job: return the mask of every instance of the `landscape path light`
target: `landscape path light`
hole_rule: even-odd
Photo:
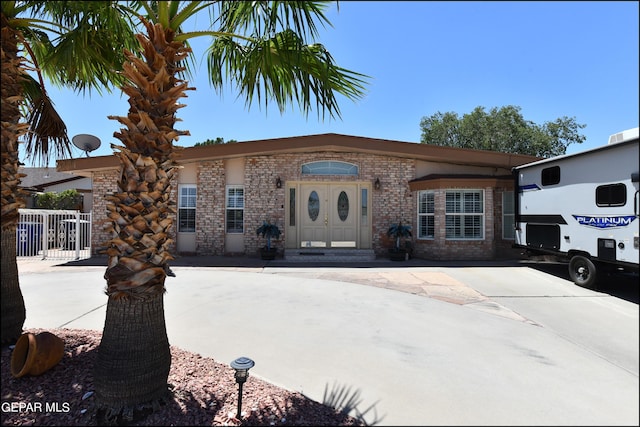
[[[238,403],[237,414],[236,419],[241,420],[242,393],[243,384],[246,382],[249,375],[248,371],[255,365],[254,361],[249,358],[245,357],[240,357],[231,362],[231,366],[235,371],[235,378],[238,385]]]

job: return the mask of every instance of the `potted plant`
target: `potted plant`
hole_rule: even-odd
[[[261,248],[261,258],[267,260],[274,260],[277,253],[277,249],[271,247],[271,238],[278,239],[281,233],[281,232],[277,225],[271,223],[266,219],[261,226],[257,228],[257,234],[265,238],[266,238],[266,246]]]
[[[390,259],[394,261],[401,261],[407,259],[407,250],[401,247],[401,239],[412,236],[411,231],[411,225],[405,225],[399,222],[390,226],[387,232],[387,235],[395,239],[394,248],[389,249]]]

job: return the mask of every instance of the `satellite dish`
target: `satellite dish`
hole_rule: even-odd
[[[72,142],[75,146],[84,151],[87,157],[89,156],[89,152],[96,150],[100,146],[101,142],[99,138],[95,136],[88,134],[78,134],[72,138]]]

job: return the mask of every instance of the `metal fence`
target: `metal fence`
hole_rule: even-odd
[[[17,257],[38,257],[45,259],[77,260],[91,257],[91,213],[84,213],[74,210],[53,210],[31,209],[19,209],[20,217],[17,228]]]

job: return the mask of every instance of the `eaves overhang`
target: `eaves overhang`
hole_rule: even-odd
[[[399,141],[328,133],[323,134],[260,140],[182,148],[178,152],[177,160],[180,165],[199,161],[216,160],[255,156],[264,156],[288,153],[337,152],[371,154],[401,158],[465,165],[498,167],[510,169],[523,164],[539,160],[538,157],[489,151],[439,146]],[[74,173],[83,176],[89,176],[95,171],[118,168],[120,163],[115,155],[58,160],[57,171]]]
[[[431,174],[426,176],[409,181],[408,185],[411,191],[431,190],[447,188],[478,188],[504,186],[513,187],[513,179],[512,175],[496,175],[496,176],[477,174]]]

